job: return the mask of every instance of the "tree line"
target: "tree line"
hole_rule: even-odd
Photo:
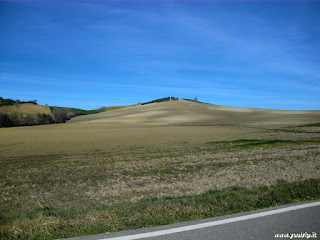
[[[6,106],[18,104],[23,103],[32,103],[36,105],[38,104],[37,101],[38,100],[23,101],[19,100],[15,100],[8,98],[7,99],[0,97],[0,106]]]
[[[10,114],[6,112],[0,112],[0,127],[4,127],[25,126],[39,125],[46,124],[50,124],[55,122],[54,118],[50,115],[38,113],[35,116],[31,114],[13,113]]]
[[[7,112],[0,112],[0,127],[5,127],[24,126],[28,126],[39,125],[57,123],[64,123],[74,117],[79,115],[83,115],[83,113],[79,112],[75,112],[67,111],[61,108],[57,107],[52,107],[51,111],[53,116],[44,113],[30,114],[24,114],[20,112],[9,113]]]
[[[159,102],[163,102],[172,101],[170,100],[175,101],[179,99],[176,97],[166,97],[164,98],[156,99],[148,102],[142,103],[140,104],[143,105]]]

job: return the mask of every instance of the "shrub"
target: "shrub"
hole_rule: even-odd
[[[5,99],[1,97],[0,98],[0,106],[11,105],[12,105],[16,102],[14,100],[10,99]]]
[[[35,120],[32,116],[28,114],[29,115],[27,115],[23,117],[23,123],[20,125],[33,126],[31,125],[36,125],[36,121]]]
[[[36,124],[49,124],[54,123],[54,118],[53,120],[52,116],[45,114],[38,113],[36,117]]]
[[[52,112],[53,112],[55,122],[60,123],[65,123],[67,119],[67,113],[63,110],[59,108],[53,108]]]
[[[72,118],[76,116],[77,115],[73,112],[70,112],[66,113],[66,120],[70,120]]]
[[[8,113],[0,112],[0,127],[10,127],[14,126],[14,124],[11,119],[9,114]]]
[[[21,125],[22,121],[22,117],[23,117],[21,113],[11,113],[10,117],[12,121],[14,126],[18,126]]]

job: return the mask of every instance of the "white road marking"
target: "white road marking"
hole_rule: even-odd
[[[248,215],[231,218],[227,219],[204,223],[176,228],[157,231],[138,234],[123,236],[110,238],[100,239],[98,240],[130,240],[139,239],[164,235],[176,233],[193,230],[209,227],[226,224],[241,221],[268,216],[295,210],[311,207],[318,206],[320,205],[320,201],[309,203],[288,207],[272,210]]]

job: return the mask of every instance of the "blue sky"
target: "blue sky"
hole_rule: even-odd
[[[27,1],[0,1],[0,97],[27,100],[37,99],[40,104],[56,105],[91,109],[103,106],[132,104],[169,96],[184,98],[197,98],[201,101],[222,105],[284,109],[320,109],[320,2],[292,1],[165,1],[148,1],[59,1],[55,2]]]

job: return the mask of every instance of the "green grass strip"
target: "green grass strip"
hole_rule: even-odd
[[[310,179],[308,180],[289,183],[285,182],[279,182],[275,185],[252,188],[246,188],[234,187],[223,191],[211,190],[199,195],[175,197],[149,198],[133,203],[126,202],[109,206],[90,207],[85,209],[70,209],[68,210],[56,209],[50,206],[32,211],[26,211],[17,213],[9,212],[1,214],[0,239],[50,239],[75,236],[80,235],[84,235],[155,226],[218,216],[274,206],[316,199],[320,199],[320,179]]]
[[[215,149],[229,149],[233,148],[237,149],[261,147],[269,147],[282,146],[291,144],[296,144],[315,143],[319,143],[320,141],[318,140],[298,140],[294,141],[290,140],[267,140],[247,139],[238,139],[240,140],[228,141],[208,142],[207,144],[212,146],[216,146],[217,148]]]
[[[312,124],[299,125],[296,127],[320,127],[320,123],[310,123]]]

